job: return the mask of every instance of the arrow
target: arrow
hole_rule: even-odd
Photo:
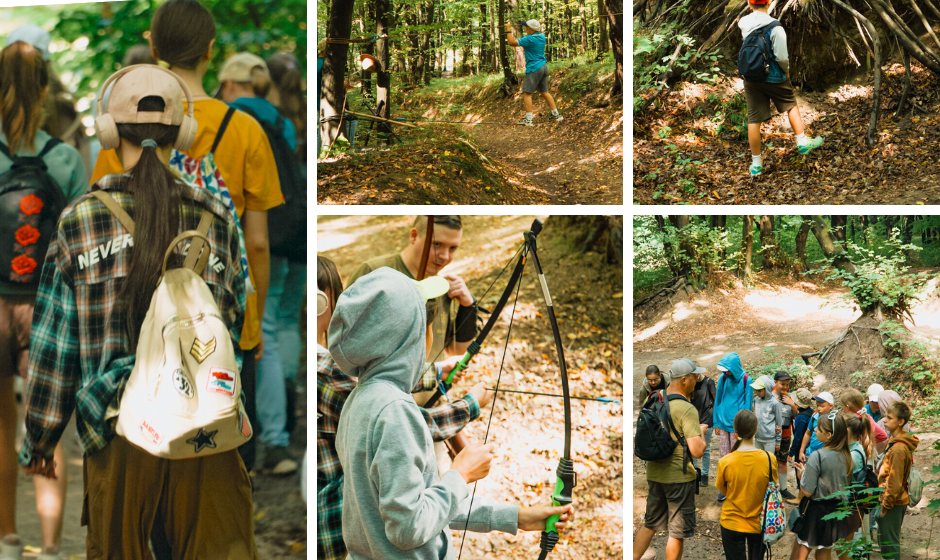
[[[560,398],[564,398],[564,395],[560,394],[536,392],[532,392],[519,390],[499,389],[502,392],[507,392],[525,394],[540,396],[547,396]],[[601,397],[597,398],[578,396],[570,396],[571,399],[616,403],[620,403],[620,401],[609,397]],[[487,390],[496,391],[496,389],[492,387],[486,387]]]

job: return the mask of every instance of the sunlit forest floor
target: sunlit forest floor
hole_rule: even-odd
[[[762,126],[764,167],[763,175],[752,179],[747,171],[751,161],[747,138],[746,106],[741,79],[725,79],[717,85],[681,83],[635,119],[633,145],[634,186],[633,201],[640,204],[694,203],[699,204],[933,204],[940,202],[940,117],[940,81],[914,63],[912,67],[912,86],[905,114],[894,117],[903,89],[904,69],[901,64],[888,65],[882,83],[881,113],[874,147],[864,141],[871,115],[873,72],[862,73],[844,84],[818,92],[796,92],[807,136],[824,136],[825,144],[804,157],[797,152],[795,137],[785,114],[779,114]],[[910,101],[918,106],[911,114]]]
[[[564,121],[556,124],[548,121],[549,108],[539,96],[534,96],[534,128],[515,125],[525,114],[520,85],[509,99],[500,92],[502,74],[434,78],[429,86],[394,92],[393,115],[414,122],[431,120],[452,122],[421,125],[419,130],[393,125],[394,131],[405,141],[388,147],[380,145],[377,123],[370,137],[371,124],[362,119],[356,137],[356,150],[320,160],[317,168],[318,202],[329,204],[424,204],[621,204],[623,199],[623,106],[619,100],[610,101],[608,94],[613,80],[613,62],[608,54],[600,62],[582,57],[550,63],[550,89]],[[358,107],[362,96],[351,90],[348,103],[357,112],[369,112]]]

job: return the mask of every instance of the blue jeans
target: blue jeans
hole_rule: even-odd
[[[302,346],[299,322],[302,303],[305,292],[306,264],[289,263],[285,258],[272,256],[270,262],[270,280],[262,326],[264,352],[258,367],[258,376],[256,398],[257,413],[261,428],[260,440],[267,446],[286,447],[289,443],[289,434],[286,430],[287,414],[286,380],[296,380]]]
[[[714,428],[709,428],[705,431],[704,436],[706,447],[704,453],[701,459],[702,480],[707,482],[710,464],[710,443]],[[693,459],[693,465],[697,467],[699,466],[699,460],[694,458]]]

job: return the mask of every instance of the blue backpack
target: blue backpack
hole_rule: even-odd
[[[773,29],[781,25],[779,21],[774,20],[770,23],[753,31],[745,38],[738,55],[738,73],[745,81],[754,82],[776,82],[777,80],[768,80],[772,74],[784,75],[776,61],[772,49],[770,34]],[[778,81],[784,81],[785,76]]]

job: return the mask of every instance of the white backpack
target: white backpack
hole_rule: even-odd
[[[165,254],[162,274],[141,328],[134,367],[127,382],[121,400],[116,432],[151,455],[171,459],[181,459],[205,456],[234,449],[251,439],[252,429],[240,399],[241,383],[233,343],[212,293],[201,276],[210,255],[207,233],[213,217],[210,212],[204,210],[197,230],[182,231],[171,243]],[[93,195],[106,205],[133,237],[134,224],[130,217],[110,195],[103,191],[93,191]],[[193,238],[182,268],[166,270],[166,262],[178,243]]]

